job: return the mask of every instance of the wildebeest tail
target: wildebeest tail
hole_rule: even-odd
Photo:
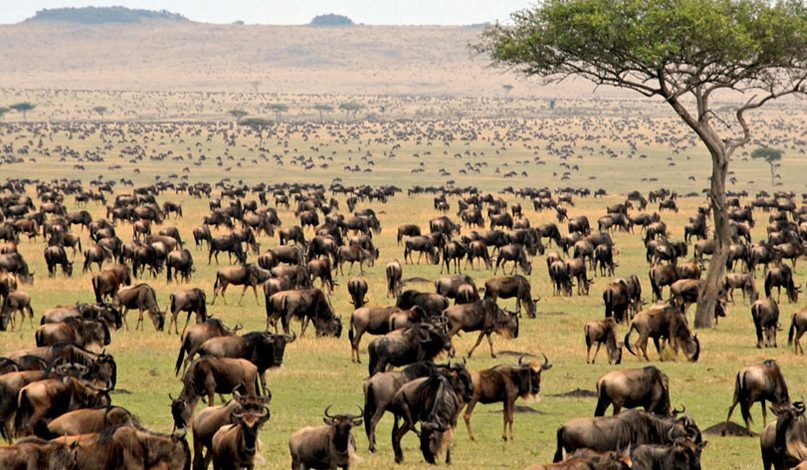
[[[41,347],[45,345],[43,343],[44,339],[43,330],[39,329],[35,332],[35,337],[36,347]]]
[[[742,371],[736,375],[735,392],[734,400],[739,402],[743,419],[749,423],[754,423],[750,413],[750,403],[748,403],[748,385],[746,381],[746,374]]]
[[[184,339],[177,358],[175,366],[175,375],[178,375],[180,369],[183,362],[186,349],[190,349],[190,340],[187,334]]]
[[[92,284],[96,300],[97,303],[101,303],[102,301],[100,293],[100,288],[98,279],[94,276],[92,279]]]
[[[625,336],[623,341],[624,345],[627,349],[632,355],[636,356],[636,354],[633,350],[629,339],[631,333],[635,328],[634,322],[633,324],[632,322]]]
[[[14,420],[14,431],[16,435],[19,435],[32,411],[29,401],[27,398],[27,390],[21,390],[17,399],[17,408]]]
[[[169,295],[170,311],[172,313],[176,312],[175,308],[176,306],[175,296],[173,293]]]
[[[605,387],[602,387],[599,380],[596,385],[597,391],[598,399],[594,415],[595,417],[604,415],[606,409],[610,403]]]
[[[376,401],[374,395],[373,384],[368,382],[367,388],[365,394],[365,403],[363,411],[363,415],[365,430],[366,434],[369,440],[372,428],[371,420],[376,411],[375,406]]]
[[[350,324],[348,332],[348,337],[351,344],[352,346],[354,342],[354,319],[352,315],[351,314]]]
[[[557,445],[555,454],[552,462],[561,462],[563,459],[563,455],[564,427],[562,426],[558,428],[556,435]]]
[[[796,326],[796,321],[797,315],[795,312],[792,317],[791,325],[789,330],[788,337],[788,346],[792,346],[794,337],[795,336]]]

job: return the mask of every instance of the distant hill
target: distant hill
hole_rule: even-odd
[[[135,23],[144,20],[156,20],[189,21],[184,16],[164,10],[157,11],[140,9],[131,9],[124,7],[118,6],[114,7],[96,7],[64,8],[44,9],[37,12],[35,16],[26,20],[30,22],[43,21],[52,21],[85,24],[128,23]]]
[[[332,14],[325,14],[316,16],[310,21],[309,26],[350,26],[354,24],[354,23],[349,17],[342,15],[335,14],[331,13]]]

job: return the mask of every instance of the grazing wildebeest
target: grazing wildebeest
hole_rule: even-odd
[[[316,427],[305,427],[293,433],[289,440],[289,446],[292,462],[292,470],[304,470],[308,468],[327,468],[334,469],[339,468],[346,469],[350,467],[351,460],[355,460],[355,440],[352,434],[352,428],[362,424],[361,415],[329,415],[330,405],[324,410],[324,419],[325,425]]]
[[[594,320],[586,323],[584,327],[585,340],[587,349],[587,363],[594,364],[597,355],[602,344],[606,345],[610,365],[621,364],[623,343],[617,343],[616,330],[616,321],[612,316],[603,320]],[[590,355],[591,346],[596,343],[596,349],[593,358]]]
[[[367,302],[366,296],[368,289],[367,281],[362,277],[352,277],[348,283],[348,290],[354,309],[358,309],[364,306]]]
[[[473,269],[474,267],[474,260],[478,258],[483,260],[487,269],[491,269],[493,265],[490,255],[487,248],[487,244],[482,240],[473,240],[468,245],[466,264],[466,270],[469,263]]]
[[[518,365],[500,365],[484,370],[471,372],[473,388],[473,395],[466,408],[464,418],[469,436],[472,441],[476,439],[471,427],[471,416],[477,403],[487,404],[503,402],[503,422],[502,439],[506,441],[508,437],[507,429],[509,424],[509,438],[513,440],[513,428],[515,402],[519,397],[527,400],[535,398],[539,395],[542,371],[551,369],[552,365],[544,354],[542,363],[523,363],[523,357],[519,358]]]
[[[369,359],[368,371],[371,376],[386,370],[388,365],[398,367],[424,360],[432,360],[439,352],[451,350],[451,343],[443,329],[429,323],[419,323],[409,328],[393,331],[372,341],[368,347]]]
[[[676,439],[672,443],[663,445],[653,444],[644,444],[636,446],[630,449],[630,460],[633,468],[640,469],[676,469],[697,470],[701,469],[700,455],[709,442],[696,443],[689,439]]]
[[[35,273],[30,271],[27,263],[20,253],[15,252],[13,253],[0,254],[0,273],[10,273],[16,275],[19,281],[26,284],[33,284]]]
[[[494,276],[496,273],[500,266],[504,272],[506,262],[513,262],[513,268],[510,275],[514,275],[519,267],[525,275],[530,275],[532,271],[532,265],[528,259],[524,247],[520,245],[509,244],[504,246],[499,250],[494,270]]]
[[[652,338],[660,359],[664,359],[663,351],[664,349],[662,341],[666,339],[676,355],[679,348],[683,348],[688,361],[694,362],[698,360],[700,352],[700,343],[696,335],[692,334],[687,322],[685,314],[675,306],[666,303],[664,304],[656,304],[636,315],[630,325],[624,339],[624,345],[632,355],[637,355],[632,348],[629,337],[635,329],[639,334],[639,338],[636,344],[645,359],[649,361],[647,354],[647,339]]]
[[[449,326],[448,336],[449,340],[460,331],[466,332],[479,331],[479,335],[475,344],[468,352],[469,357],[486,336],[490,347],[491,357],[495,358],[491,334],[495,332],[508,338],[517,338],[519,331],[519,321],[517,315],[506,312],[499,307],[493,299],[487,298],[468,304],[454,305],[443,311],[443,315],[448,318]]]
[[[196,247],[198,248],[201,246],[201,242],[204,241],[210,245],[210,241],[213,239],[210,229],[207,225],[200,225],[202,226],[195,227],[192,231]]]
[[[157,298],[155,290],[147,284],[142,283],[134,286],[119,289],[115,295],[116,304],[122,308],[122,313],[124,321],[124,325],[128,330],[128,322],[126,319],[126,315],[129,309],[138,309],[139,315],[135,330],[143,329],[143,312],[148,310],[149,316],[157,331],[163,331],[165,318],[165,313],[160,310],[156,298]]]
[[[723,289],[726,294],[728,300],[734,303],[734,289],[741,289],[744,300],[748,299],[752,303],[759,299],[753,276],[749,273],[727,273],[724,280],[724,285]]]
[[[35,333],[36,346],[40,347],[45,346],[51,346],[60,343],[73,344],[86,349],[93,345],[99,347],[107,346],[111,343],[110,330],[105,322],[94,320],[87,320],[76,317],[69,317],[60,323],[47,323],[41,326]]]
[[[212,238],[209,242],[210,249],[209,250],[208,265],[214,257],[217,263],[219,262],[217,256],[219,252],[227,252],[230,263],[232,260],[232,255],[235,255],[238,262],[242,264],[246,264],[247,256],[243,249],[241,240],[234,236],[228,235],[229,236],[216,237]]]
[[[340,274],[344,276],[343,267],[344,262],[350,262],[350,266],[348,274],[350,274],[355,263],[358,262],[360,267],[360,272],[363,276],[364,272],[363,268],[365,264],[372,267],[379,255],[378,250],[372,251],[368,250],[356,245],[338,247],[336,255],[336,263],[339,269]]]
[[[407,224],[398,227],[397,236],[397,244],[400,246],[404,236],[411,237],[421,236],[422,235],[420,227],[416,225],[412,224]]]
[[[778,410],[791,404],[787,386],[781,370],[775,360],[770,359],[758,364],[745,367],[736,374],[735,387],[732,403],[728,411],[726,421],[727,425],[735,408],[739,403],[741,412],[747,431],[751,433],[750,424],[752,420],[750,413],[751,406],[756,402],[760,402],[763,416],[763,428],[767,420],[767,410],[765,404],[766,400],[771,402],[773,409]]]
[[[102,303],[104,297],[114,297],[122,285],[127,286],[131,285],[131,274],[128,266],[120,264],[116,264],[108,268],[93,276],[92,281],[93,289],[97,303]]]
[[[175,333],[179,334],[178,329],[178,316],[180,312],[187,312],[187,318],[182,333],[184,335],[190,319],[191,314],[196,314],[196,324],[205,322],[207,317],[206,304],[206,294],[202,289],[196,288],[189,288],[171,293],[169,296],[171,318],[167,330],[170,334],[171,327],[173,324]]]
[[[639,369],[630,369],[610,372],[598,379],[596,387],[598,398],[594,416],[603,416],[608,406],[613,405],[613,415],[619,414],[622,408],[631,408],[642,407],[648,412],[664,417],[672,415],[669,393],[669,380],[666,374],[654,366],[647,366]]]
[[[586,448],[601,452],[618,450],[629,443],[633,445],[650,444],[668,444],[679,438],[689,438],[699,444],[702,440],[701,431],[690,417],[677,417],[663,418],[644,411],[629,410],[614,416],[605,416],[590,418],[578,418],[570,420],[557,430],[557,446],[554,458],[555,463],[563,460],[563,451],[571,453],[578,449]]]
[[[402,288],[402,268],[398,260],[393,260],[387,264],[385,269],[387,282],[387,297],[397,298],[401,294]]]
[[[215,303],[216,297],[220,294],[226,306],[226,299],[225,295],[227,287],[231,284],[244,286],[237,303],[239,306],[248,287],[252,288],[257,304],[259,304],[257,292],[257,285],[261,284],[270,278],[271,274],[270,272],[261,268],[254,264],[250,264],[220,268],[217,272],[214,284],[214,296],[211,305]]]
[[[46,441],[37,437],[29,437],[19,440],[14,444],[0,448],[0,467],[5,469],[24,470],[72,470],[77,468],[76,453],[78,442],[68,443],[53,441]]]
[[[332,293],[336,285],[333,279],[331,264],[330,258],[324,257],[326,258],[316,258],[308,262],[307,268],[311,278],[311,282],[313,283],[315,279],[319,278],[322,289],[326,290],[329,294]]]
[[[779,322],[779,307],[776,301],[770,297],[760,299],[753,303],[751,307],[752,318],[754,323],[757,339],[757,348],[777,347],[776,340],[777,331],[780,327]]]
[[[436,293],[420,292],[416,290],[405,290],[398,298],[395,306],[402,310],[408,310],[415,306],[421,307],[426,313],[428,317],[435,317],[440,316],[443,311],[449,307],[449,301],[447,297]]]
[[[31,305],[31,298],[28,294],[21,291],[13,291],[6,296],[0,310],[0,330],[4,331],[9,320],[12,330],[16,329],[15,313],[19,312],[20,316],[20,322],[19,329],[21,330],[24,325],[25,313],[28,312],[29,321],[32,328],[33,322],[34,312]]]
[[[66,412],[81,408],[110,405],[109,389],[99,389],[90,382],[71,376],[61,378],[49,378],[30,383],[21,389],[18,396],[18,407],[15,419],[15,429],[18,435],[26,436],[31,434],[37,429],[46,426],[48,422]]]
[[[167,254],[165,263],[168,283],[172,282],[174,277],[172,271],[176,272],[177,282],[180,278],[185,282],[189,282],[191,278],[191,275],[194,270],[192,255],[188,249],[176,249]]]
[[[290,334],[290,322],[293,317],[301,320],[301,338],[310,322],[314,324],[316,336],[327,336],[340,337],[342,329],[341,319],[335,313],[327,297],[320,289],[313,288],[309,289],[299,289],[279,292],[271,296],[266,306],[267,322],[267,331],[272,323],[277,331],[277,320],[280,320],[285,334]]]
[[[531,289],[529,281],[524,276],[518,275],[513,276],[508,276],[492,278],[485,282],[485,290],[484,297],[496,300],[499,298],[507,299],[512,298],[516,298],[516,310],[519,314],[523,303],[528,318],[535,318],[536,314],[536,303],[540,301],[540,297],[533,299],[531,295]]]
[[[679,280],[679,273],[675,266],[669,265],[659,265],[661,264],[652,266],[648,275],[650,282],[653,295],[653,301],[656,302],[661,301],[663,297],[663,288],[666,286],[670,286],[674,283]]]
[[[792,303],[798,302],[798,296],[801,291],[801,286],[796,286],[793,279],[793,274],[791,268],[785,264],[781,263],[777,263],[766,270],[765,275],[764,287],[766,296],[770,298],[773,286],[777,288],[777,301],[780,301],[781,287],[785,287],[788,299]]]
[[[97,244],[84,251],[84,262],[82,272],[91,271],[91,265],[94,263],[98,265],[98,269],[101,270],[104,261],[113,258],[113,253],[107,249],[100,245]]]
[[[54,277],[56,273],[56,267],[61,266],[63,273],[68,277],[72,276],[73,268],[73,263],[68,260],[65,250],[62,246],[49,246],[44,250],[44,255],[48,270],[49,277]]]
[[[793,314],[788,336],[788,345],[794,347],[794,353],[798,355],[800,350],[802,355],[805,353],[800,343],[800,339],[807,329],[807,311],[803,310]]]
[[[456,298],[459,288],[465,285],[469,286],[476,292],[477,289],[473,280],[470,276],[464,275],[456,275],[452,276],[440,277],[435,283],[435,292],[448,298]]]

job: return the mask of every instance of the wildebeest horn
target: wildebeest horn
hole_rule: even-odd
[[[260,406],[261,412],[258,416],[260,418],[262,418],[270,415],[270,411],[268,406],[264,405]]]
[[[329,410],[331,409],[332,405],[328,405],[325,409],[323,415],[327,418],[334,418],[332,417],[334,416],[330,415]]]
[[[671,426],[668,432],[668,440],[671,442],[675,441],[674,440],[673,433],[675,429],[674,425],[672,428]]]
[[[542,371],[543,370],[547,370],[551,368],[552,366],[547,357],[543,352],[542,354],[544,361],[541,366]]]
[[[292,335],[284,335],[284,336],[286,339],[287,343],[291,343],[295,341],[297,339],[296,332],[292,331]]]
[[[184,440],[186,436],[187,432],[187,427],[183,427],[178,430],[178,432],[172,434],[172,438],[179,440]]]
[[[173,402],[177,400],[172,396],[172,394],[171,393],[168,393],[169,399]]]

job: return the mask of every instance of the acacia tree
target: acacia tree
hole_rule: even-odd
[[[235,118],[236,125],[242,119],[248,115],[248,112],[240,109],[233,109],[229,111],[228,112],[229,115]]]
[[[29,102],[22,102],[16,103],[11,105],[10,108],[14,110],[23,114],[23,120],[26,121],[27,119],[27,112],[32,110],[37,106]]]
[[[751,157],[755,159],[764,159],[769,165],[770,167],[772,187],[775,185],[775,167],[782,158],[783,154],[781,150],[768,147],[761,147],[756,149],[751,153]]]
[[[581,77],[598,85],[608,85],[663,99],[698,137],[711,156],[712,170],[709,198],[714,220],[715,253],[709,266],[705,288],[699,299],[695,327],[710,327],[728,253],[730,237],[725,198],[725,182],[730,158],[736,150],[750,141],[749,112],[774,99],[787,95],[807,93],[807,8],[803,0],[591,0],[546,0],[538,6],[512,13],[513,26],[496,24],[485,29],[475,50],[489,54],[495,65],[512,68],[523,74],[556,82],[570,76]],[[716,93],[731,94],[742,101],[729,121],[716,117],[712,100]]]
[[[318,103],[313,106],[314,109],[319,112],[319,120],[322,121],[323,119],[323,113],[329,113],[333,111],[333,106],[328,104]]]
[[[94,108],[93,106],[93,111],[97,113],[99,116],[103,117],[103,115],[107,112],[107,108],[104,106],[95,106]]]
[[[257,117],[253,117],[240,120],[241,125],[248,127],[258,134],[259,140],[259,144],[262,148],[263,144],[263,133],[266,128],[270,127],[274,123],[269,119]]]
[[[281,103],[272,103],[267,106],[268,110],[272,111],[275,115],[277,121],[280,121],[282,117],[282,113],[288,111],[288,105]]]
[[[6,113],[10,111],[10,108],[0,106],[0,120],[2,120],[2,119]]]

